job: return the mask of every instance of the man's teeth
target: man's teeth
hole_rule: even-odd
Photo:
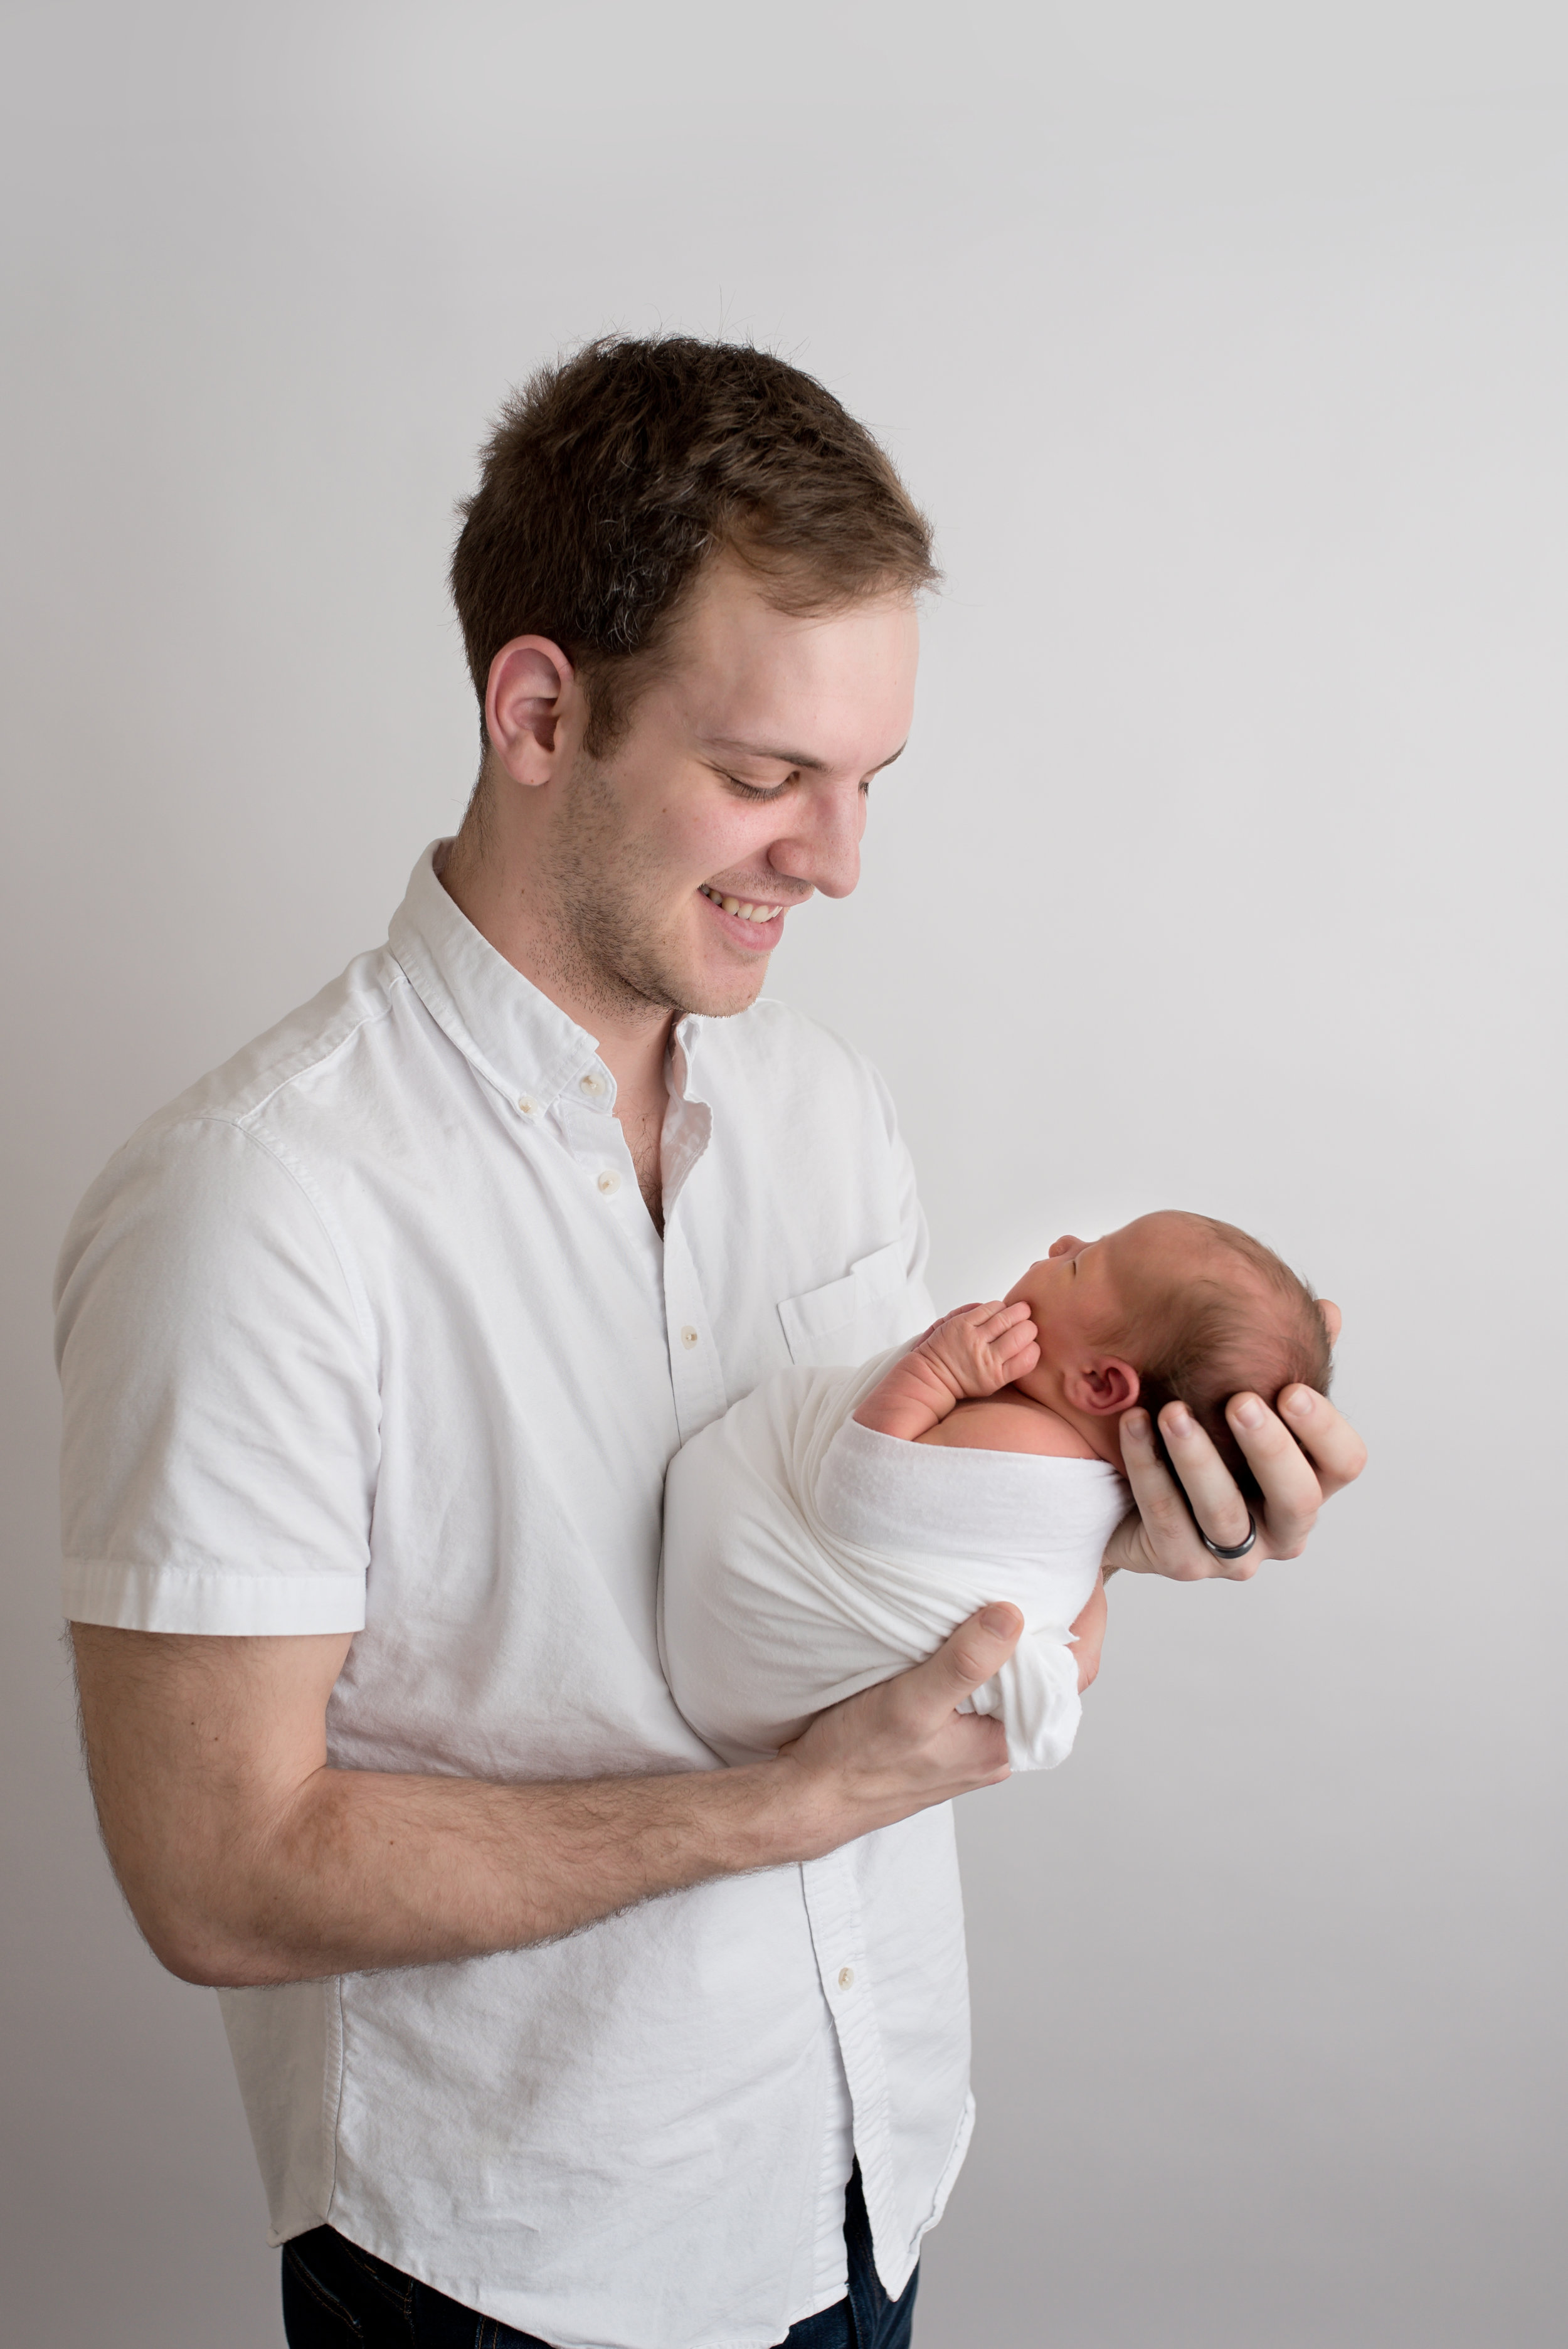
[[[781,909],[777,905],[747,902],[729,895],[722,895],[706,885],[701,885],[701,892],[727,914],[756,923],[764,923],[773,918]]]

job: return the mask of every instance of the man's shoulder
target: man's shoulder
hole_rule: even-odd
[[[143,1136],[208,1119],[249,1125],[270,1111],[284,1111],[336,1070],[385,1025],[399,993],[408,982],[389,950],[384,947],[357,957],[337,978],[153,1115],[140,1131]]]
[[[66,1241],[61,1274],[98,1230],[148,1217],[175,1226],[235,1216],[241,1204],[273,1199],[301,1175],[298,1157],[289,1147],[325,1119],[341,1127],[345,1102],[367,1092],[361,1056],[385,1030],[406,978],[384,947],[361,956],[327,987],[144,1121],[108,1161],[82,1199]]]

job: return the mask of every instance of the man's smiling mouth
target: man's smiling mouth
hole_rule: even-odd
[[[740,919],[760,924],[769,921],[785,909],[779,905],[753,902],[721,894],[708,885],[699,885],[699,892],[726,913]]]

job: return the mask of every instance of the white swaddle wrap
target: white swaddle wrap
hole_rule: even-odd
[[[1129,1505],[1123,1480],[1106,1463],[976,1451],[901,1441],[856,1425],[851,1413],[905,1348],[852,1370],[797,1370],[774,1375],[687,1444],[671,1464],[666,1485],[659,1637],[667,1680],[684,1717],[729,1763],[758,1759],[799,1734],[814,1713],[926,1658],[978,1606],[1008,1599],[1023,1611],[1026,1630],[1012,1660],[975,1695],[974,1710],[1003,1716],[1015,1769],[1051,1768],[1070,1752],[1080,1713],[1069,1626],[1093,1592],[1106,1541]]]

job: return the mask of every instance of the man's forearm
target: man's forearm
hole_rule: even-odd
[[[224,1986],[282,1982],[338,1972],[459,1960],[550,1940],[652,1897],[796,1856],[802,1823],[788,1808],[776,1764],[736,1770],[525,1785],[323,1768],[303,1786],[284,1815],[223,1865],[212,1854],[162,1934],[148,1931],[160,1959],[185,1978]]]

